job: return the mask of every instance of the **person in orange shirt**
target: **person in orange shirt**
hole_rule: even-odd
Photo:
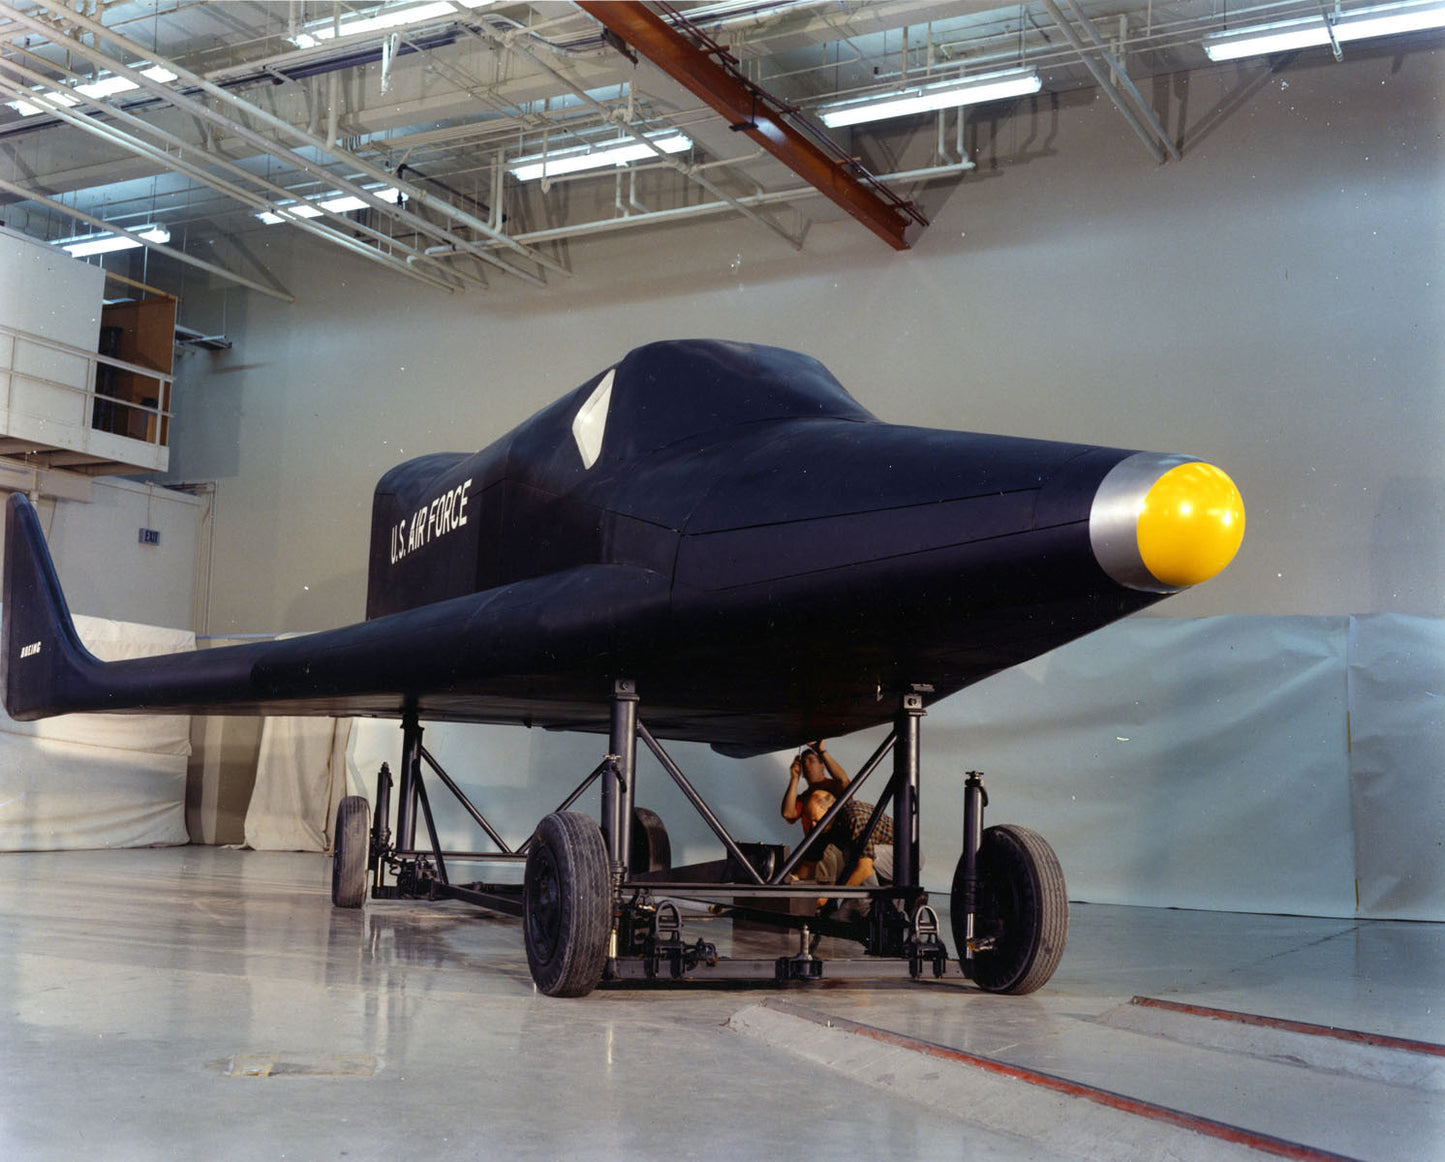
[[[840,795],[851,781],[841,765],[826,751],[824,740],[820,739],[804,745],[791,764],[789,781],[781,806],[781,816],[789,823],[797,821],[801,814],[800,800],[813,790],[824,790],[835,796]],[[800,781],[805,784],[800,790]]]

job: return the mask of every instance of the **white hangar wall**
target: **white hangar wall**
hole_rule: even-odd
[[[74,611],[96,617],[189,631],[193,628],[197,564],[204,543],[208,499],[146,483],[116,478],[96,478],[88,501],[39,497],[36,507],[68,602]],[[150,529],[160,535],[157,543],[141,543],[141,529]],[[4,555],[0,537],[0,563]],[[0,492],[0,502],[9,496]]]
[[[1248,906],[1348,914],[1357,848],[1440,827],[1441,724],[1434,708],[1445,602],[1445,382],[1440,62],[1436,53],[1414,53],[1266,72],[1256,66],[1172,79],[1160,87],[1187,140],[1184,161],[1157,167],[1106,101],[1085,96],[1018,106],[1008,118],[975,121],[976,174],[925,196],[932,223],[909,253],[896,255],[847,222],[814,226],[800,255],[769,233],[740,220],[624,233],[569,245],[576,278],[450,298],[328,252],[323,261],[297,233],[258,235],[262,255],[299,299],[295,305],[192,285],[184,291],[191,325],[228,331],[237,346],[186,365],[171,453],[176,478],[217,480],[211,633],[319,629],[361,616],[372,484],[396,460],[434,450],[479,448],[639,343],[666,337],[715,336],[779,344],[820,356],[865,405],[887,420],[1202,454],[1235,475],[1250,511],[1241,557],[1214,582],[1158,607],[1162,618],[1315,619],[1316,650],[1334,650],[1352,616],[1397,615],[1385,655],[1363,652],[1391,674],[1389,738],[1426,740],[1401,759],[1388,796],[1360,787],[1345,755],[1346,675],[1367,685],[1377,671],[1337,652],[1339,733],[1319,727],[1317,701],[1303,700],[1300,745],[1320,750],[1282,772],[1255,768],[1271,789],[1248,833],[1260,842],[1218,846],[1212,858],[1268,884],[1282,860],[1298,868],[1275,896],[1252,894]],[[1204,851],[1231,819],[1212,797],[1168,795],[1168,769],[1148,768],[1158,793],[1120,797],[1096,780],[1092,811],[1071,821],[1059,846],[1093,868],[1125,819],[1139,833],[1178,836],[1151,849],[1155,865],[1173,850]],[[1445,916],[1439,844],[1409,848],[1417,891],[1390,914]],[[771,768],[723,787],[743,819],[759,813],[786,839],[772,803],[782,791]],[[1157,891],[1155,873],[1108,877],[1085,871],[1106,898],[1207,905],[1192,892]],[[1057,818],[1077,787],[1028,782],[1033,811]],[[929,754],[934,770],[972,767],[963,730]],[[1229,686],[1229,651],[1210,654],[1198,690]],[[1198,711],[1221,733],[1232,725],[1202,700]],[[1008,742],[1011,755],[1027,758],[1034,731]],[[1046,734],[1050,690],[1032,708]],[[1361,802],[1384,814],[1355,821]],[[1298,826],[1306,802],[1316,824]]]
[[[850,221],[813,228],[801,255],[761,227],[729,219],[674,229],[633,231],[570,245],[576,278],[449,297],[330,251],[322,259],[299,232],[258,233],[257,250],[301,300],[290,306],[236,289],[205,311],[201,290],[188,283],[183,297],[195,326],[226,328],[237,347],[185,363],[173,448],[175,478],[220,480],[212,633],[315,628],[349,621],[362,607],[371,486],[399,458],[441,448],[480,447],[639,343],[667,337],[719,336],[786,345],[821,357],[864,404],[888,420],[1197,453],[1226,466],[1244,490],[1251,528],[1240,557],[1221,578],[1160,608],[1164,614],[1400,612],[1445,615],[1445,527],[1418,518],[1445,503],[1445,288],[1442,284],[1441,65],[1433,53],[1293,70],[1258,84],[1222,71],[1189,82],[1189,125],[1211,125],[1177,162],[1158,167],[1104,99],[980,125],[979,173],[926,196],[932,222],[911,252],[897,255]]]

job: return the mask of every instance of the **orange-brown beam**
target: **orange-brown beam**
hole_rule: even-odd
[[[625,0],[579,0],[577,5],[735,125],[748,126],[740,130],[897,250],[909,248],[903,236],[910,219],[849,172],[845,164],[833,158],[757,101],[753,93],[707,54],[638,1]]]

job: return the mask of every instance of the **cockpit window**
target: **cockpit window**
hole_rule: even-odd
[[[571,429],[585,468],[590,469],[599,457],[605,432],[615,373],[615,367],[607,372],[577,412],[572,423]]]

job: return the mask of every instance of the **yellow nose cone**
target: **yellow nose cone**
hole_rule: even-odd
[[[1242,497],[1234,483],[1223,470],[1203,462],[1188,462],[1168,470],[1149,489],[1137,522],[1137,540],[1140,557],[1150,573],[1164,585],[1181,588],[1201,583],[1215,576],[1231,562],[1241,545],[1245,527],[1245,512]]]

